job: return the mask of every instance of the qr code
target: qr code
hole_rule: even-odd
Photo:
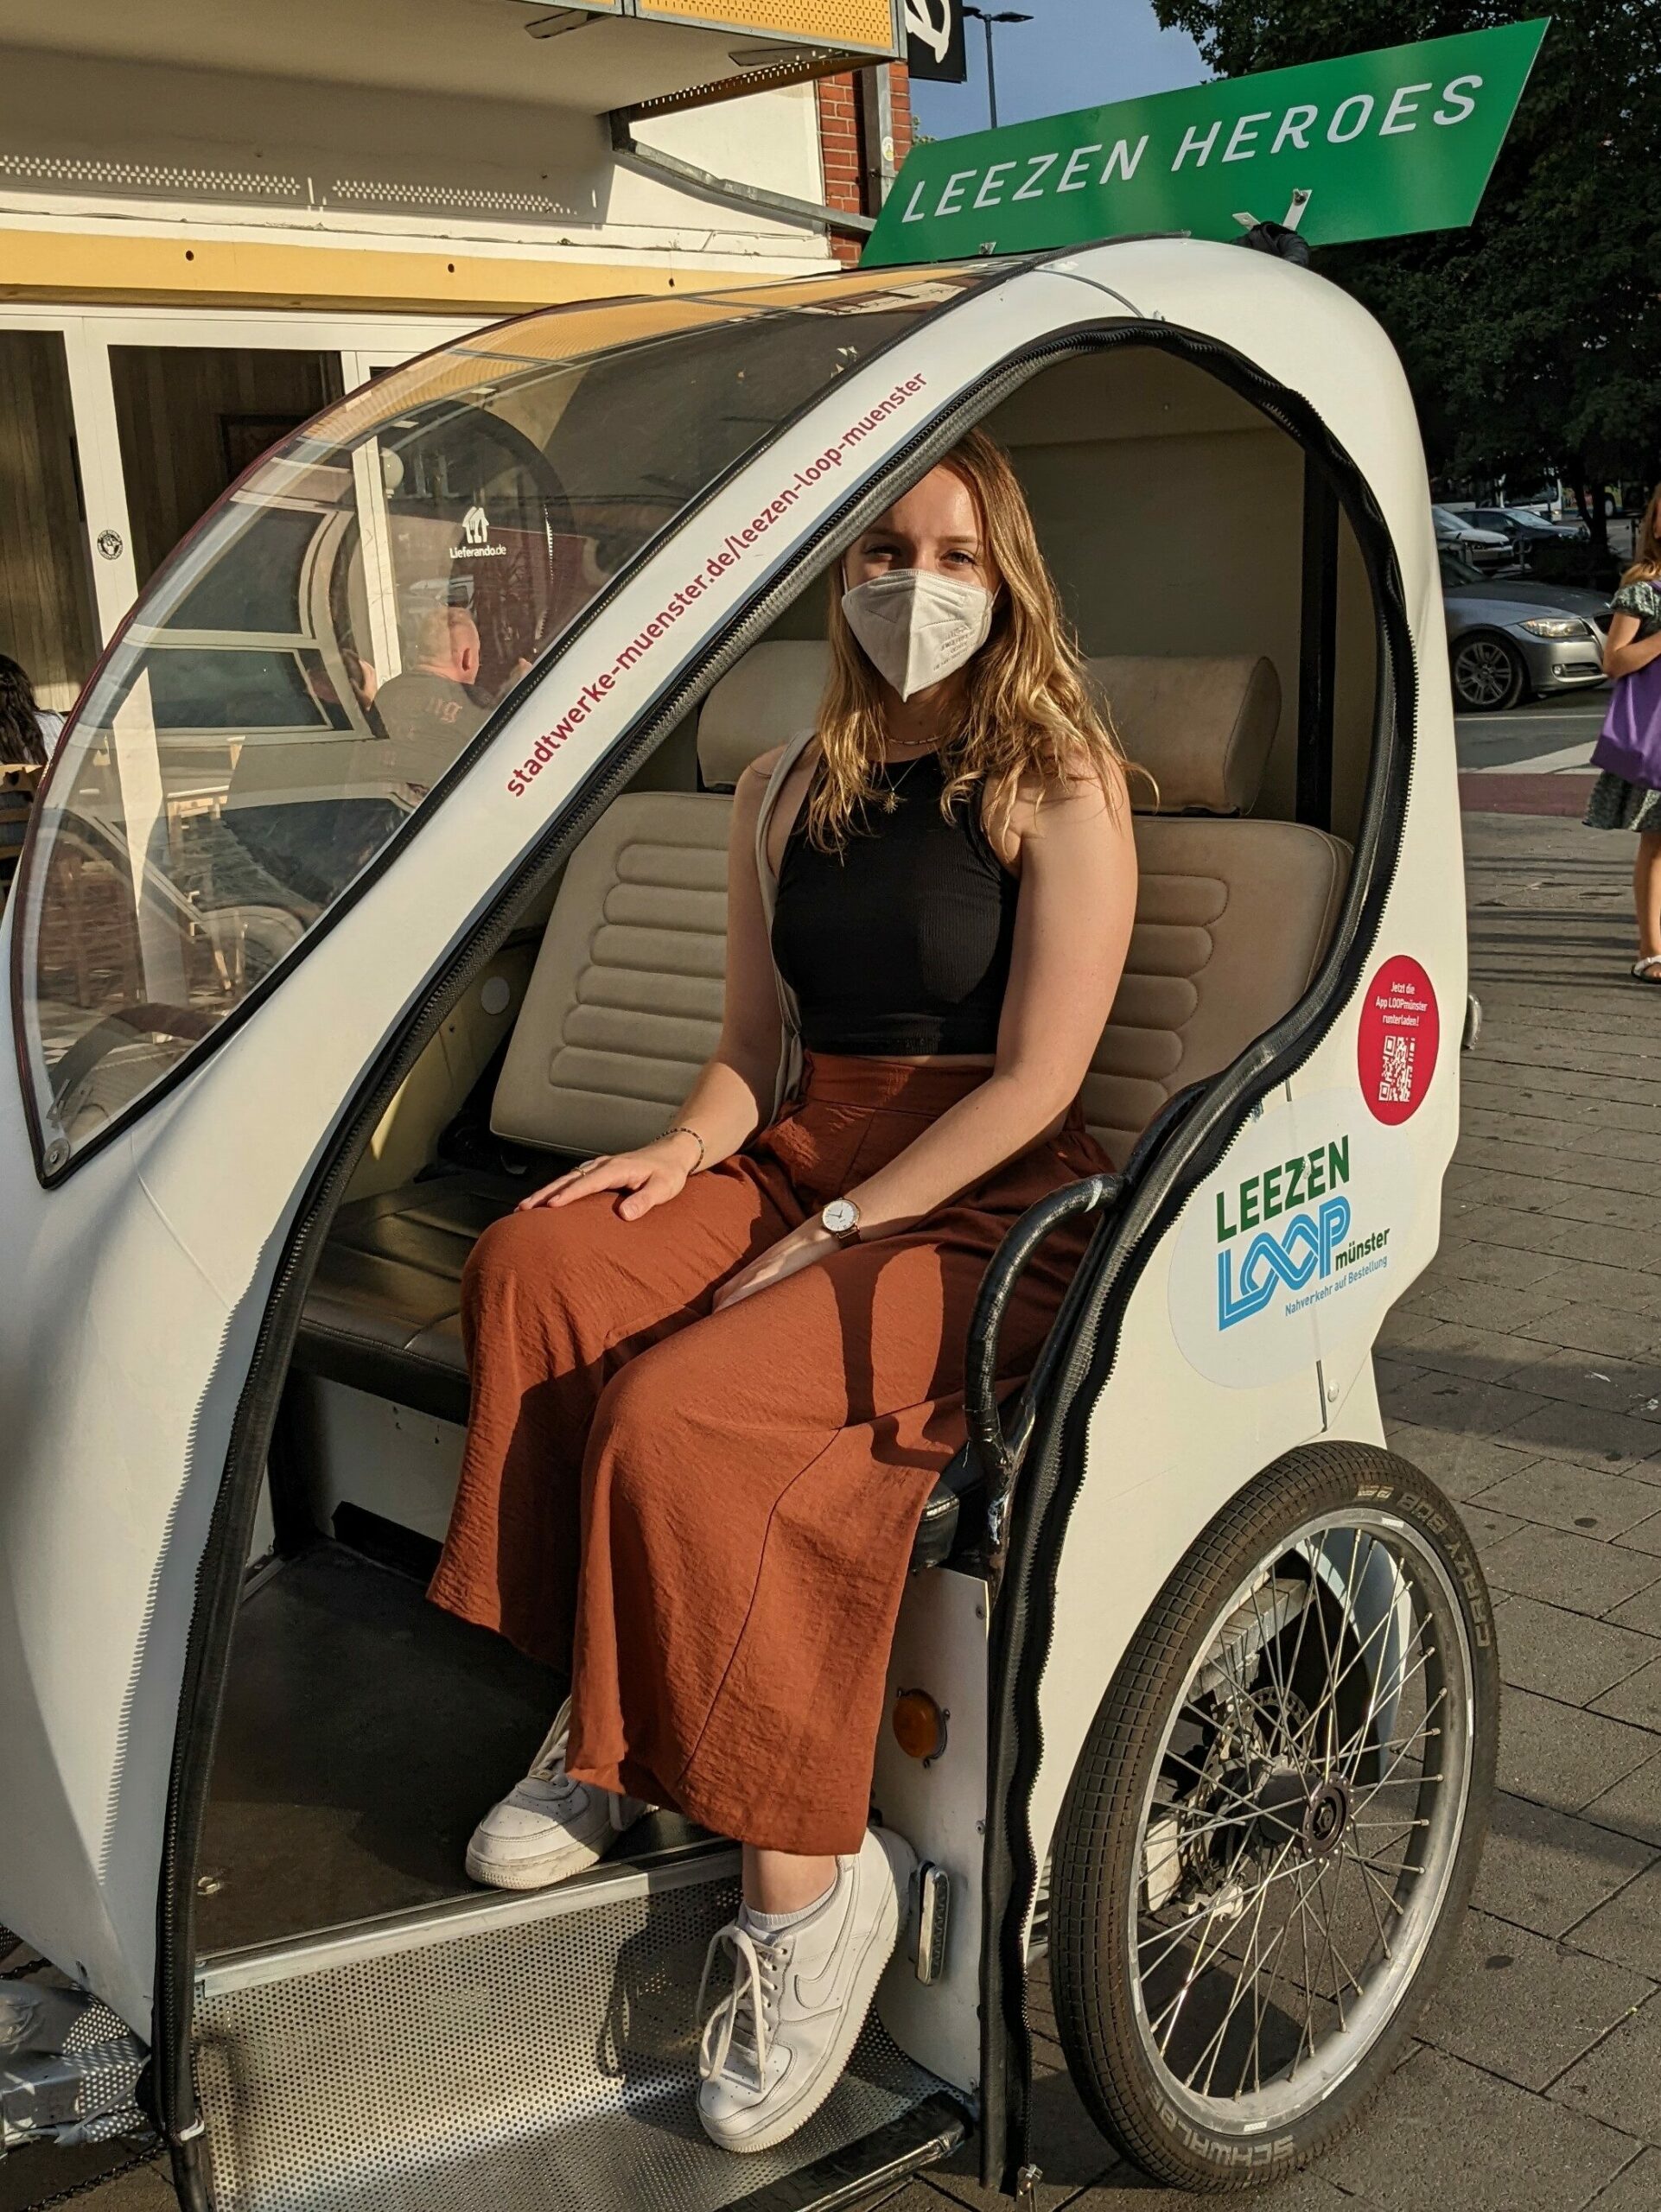
[[[1383,1039],[1383,1060],[1378,1094],[1379,1103],[1409,1104],[1412,1100],[1414,1058],[1417,1039],[1410,1035],[1388,1034]]]

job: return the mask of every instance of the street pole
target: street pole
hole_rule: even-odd
[[[1013,10],[993,11],[972,5],[965,5],[962,11],[964,17],[978,20],[982,24],[985,45],[989,102],[990,127],[996,130],[998,124],[993,27],[995,23],[1015,23],[1030,22],[1033,18],[1029,14]]]
[[[867,67],[861,73],[865,167],[865,200],[869,213],[880,213],[895,177],[895,151],[890,67],[886,63]]]

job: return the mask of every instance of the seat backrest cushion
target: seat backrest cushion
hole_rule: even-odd
[[[1279,679],[1272,662],[1263,655],[1128,655],[1093,658],[1086,665],[1092,685],[1105,702],[1129,759],[1151,774],[1157,786],[1157,810],[1164,814],[1192,810],[1224,816],[1247,812],[1255,804],[1279,723],[1282,702]],[[1154,811],[1156,801],[1142,779],[1136,779],[1131,795],[1135,807]]]
[[[1237,818],[1253,804],[1280,715],[1279,680],[1266,658],[1123,656],[1091,661],[1089,671],[1113,707],[1130,751],[1159,778],[1161,812],[1136,819],[1142,882],[1130,955],[1112,1012],[1083,1090],[1086,1122],[1118,1162],[1164,1101],[1189,1084],[1213,1077],[1298,1001],[1329,943],[1347,880],[1350,850],[1336,838],[1297,823]],[[730,799],[706,793],[629,793],[614,803],[572,859],[559,892],[496,1093],[492,1122],[499,1135],[563,1152],[586,1154],[645,1141],[665,1128],[718,1038],[724,963],[726,845]],[[705,783],[729,786],[752,759],[811,722],[825,679],[827,648],[818,641],[768,641],[754,648],[711,690],[700,715],[697,741]]]
[[[1332,936],[1347,881],[1351,854],[1344,842],[1312,828],[1286,822],[1143,817],[1135,823],[1140,872],[1136,913],[1127,963],[1110,1018],[1082,1091],[1086,1122],[1113,1160],[1122,1166],[1136,1138],[1162,1104],[1180,1090],[1219,1073],[1252,1041],[1290,1010],[1308,987]]]
[[[719,1039],[725,959],[727,842],[731,802],[720,795],[633,792],[615,800],[575,853],[565,872],[494,1095],[491,1122],[498,1135],[579,1156],[646,1142],[663,1131]]]

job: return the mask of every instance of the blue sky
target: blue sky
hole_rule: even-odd
[[[1187,35],[1160,29],[1148,0],[981,0],[990,10],[1016,5],[1034,18],[1029,23],[995,26],[999,121],[1011,122],[1198,83],[1208,73]],[[918,128],[937,138],[986,127],[988,118],[983,28],[972,19],[966,23],[969,79],[962,86],[913,80]]]

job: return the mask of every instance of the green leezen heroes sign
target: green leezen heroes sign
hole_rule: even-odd
[[[1310,195],[1297,227],[1313,245],[1467,225],[1473,218],[1550,22],[1546,18],[1199,86],[914,147],[889,195],[861,260],[869,267],[1034,251],[1119,236],[1177,232],[1223,241],[1241,236],[1240,215],[1284,221],[1298,193]]]

